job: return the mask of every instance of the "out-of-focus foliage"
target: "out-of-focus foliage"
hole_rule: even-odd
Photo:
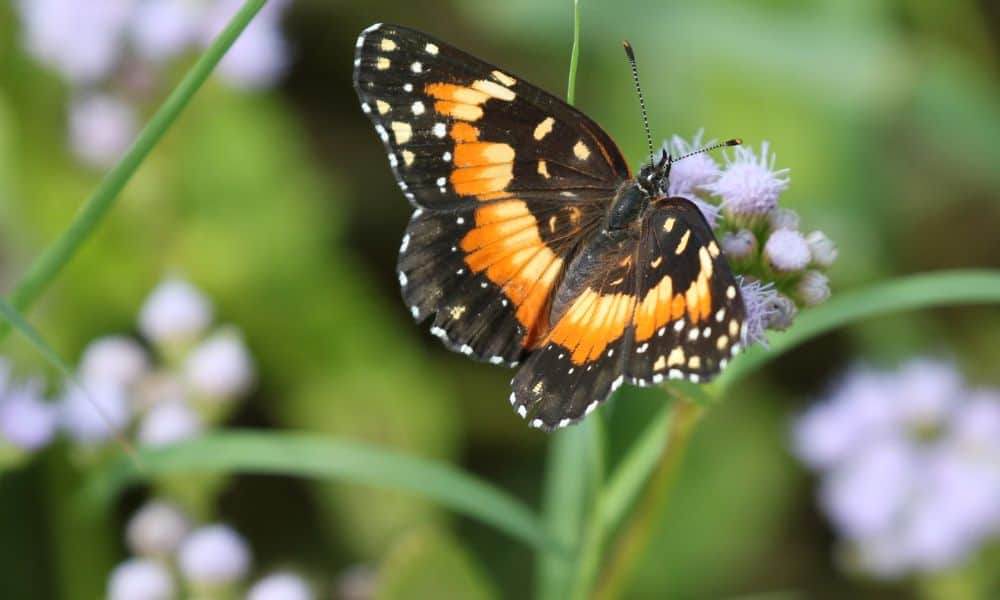
[[[240,425],[314,430],[454,462],[537,504],[547,436],[527,430],[505,402],[510,373],[448,353],[410,319],[398,296],[393,264],[409,209],[390,176],[381,147],[358,107],[349,79],[355,35],[373,21],[397,22],[428,31],[558,94],[564,90],[571,31],[571,1],[458,1],[427,6],[393,1],[335,3],[301,0],[290,7],[283,26],[293,48],[286,81],[271,91],[237,92],[213,81],[200,94],[128,186],[112,214],[29,316],[62,355],[75,361],[86,343],[103,334],[132,331],[141,299],[166,273],[180,272],[212,296],[221,317],[242,327],[259,368],[257,392],[234,420]],[[740,136],[753,145],[768,139],[793,180],[782,200],[839,243],[840,258],[829,274],[834,292],[891,276],[941,268],[1000,267],[1000,14],[991,3],[852,0],[681,2],[583,0],[577,104],[612,133],[635,168],[646,153],[640,119],[620,41],[628,37],[637,51],[654,135]],[[697,431],[669,506],[628,592],[634,597],[711,597],[789,589],[867,597],[910,593],[908,586],[865,582],[839,570],[830,533],[815,509],[812,480],[788,458],[786,423],[840,368],[859,356],[878,362],[930,351],[956,357],[972,380],[998,384],[1000,316],[995,309],[962,308],[888,317],[825,336],[733,390]],[[236,477],[219,498],[219,514],[252,540],[258,565],[295,563],[325,586],[354,564],[369,563],[381,579],[379,597],[436,597],[459,589],[462,597],[519,597],[533,589],[531,553],[515,542],[407,496],[352,486],[290,482],[280,478]],[[61,232],[99,176],[76,162],[66,145],[66,87],[22,50],[10,2],[0,5],[0,282],[5,293],[33,256]],[[85,521],[77,517],[71,497],[80,482],[58,446],[25,468],[0,474],[0,577],[6,597],[96,597],[121,556],[121,524],[139,497],[123,498],[118,514]],[[664,400],[656,391],[625,389],[605,409],[611,467]],[[29,346],[10,337],[0,350],[26,372],[45,368]],[[184,71],[178,64],[141,109],[144,120]],[[428,575],[442,568],[452,574],[446,583]]]

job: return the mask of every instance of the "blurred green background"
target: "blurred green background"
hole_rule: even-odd
[[[213,298],[221,317],[242,327],[259,368],[258,389],[232,420],[239,426],[312,430],[372,442],[460,465],[537,506],[548,436],[527,428],[506,403],[510,372],[452,355],[411,319],[400,299],[393,265],[410,209],[392,180],[382,149],[350,86],[355,35],[374,21],[399,23],[429,32],[559,95],[564,95],[572,24],[571,1],[431,2],[298,0],[291,6],[282,25],[294,57],[282,84],[265,92],[238,92],[210,80],[130,183],[112,214],[30,314],[31,319],[64,356],[76,360],[89,339],[112,332],[133,332],[138,305],[165,273],[181,272]],[[754,146],[767,139],[793,180],[782,202],[801,213],[804,229],[823,229],[840,246],[840,258],[830,274],[834,292],[902,274],[947,268],[1000,266],[1000,7],[990,0],[820,0],[714,1],[584,0],[577,104],[613,135],[635,167],[646,153],[641,123],[620,41],[627,37],[637,50],[654,136],[739,136]],[[704,598],[793,590],[810,597],[907,596],[907,587],[860,581],[838,571],[831,532],[815,508],[813,482],[788,453],[787,421],[853,360],[887,361],[926,352],[955,357],[973,382],[1000,384],[1000,312],[962,307],[882,318],[826,336],[775,362],[710,413],[687,456],[672,502],[629,590],[632,597]],[[218,513],[252,540],[258,564],[294,564],[328,585],[352,565],[369,564],[385,575],[384,597],[405,597],[436,584],[418,577],[423,569],[450,568],[465,596],[523,597],[532,590],[533,555],[517,542],[412,497],[347,485],[322,485],[272,477],[236,477],[220,496]],[[78,164],[65,147],[65,85],[22,51],[12,7],[0,3],[0,279],[6,292],[33,256],[63,230],[101,175]],[[123,556],[122,523],[144,494],[132,491],[105,522],[81,522],[69,505],[79,478],[56,447],[19,470],[0,474],[0,597],[95,597],[112,565]],[[612,449],[624,448],[664,399],[655,391],[622,390],[612,404]],[[48,369],[33,350],[11,336],[0,347],[23,371]],[[170,82],[143,107],[145,119],[170,88]],[[177,82],[188,62],[164,79]]]

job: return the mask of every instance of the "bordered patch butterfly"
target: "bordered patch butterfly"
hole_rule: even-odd
[[[353,80],[363,108],[384,144],[399,187],[415,209],[400,246],[398,276],[404,300],[418,322],[433,318],[431,331],[451,349],[482,361],[521,367],[512,381],[511,405],[534,426],[548,431],[572,423],[587,415],[624,382],[647,386],[674,377],[703,383],[717,374],[740,347],[745,311],[741,294],[708,224],[693,202],[666,194],[671,156],[646,164],[634,178],[616,144],[595,122],[568,104],[513,75],[420,32],[399,26],[378,24],[366,29],[358,39]]]

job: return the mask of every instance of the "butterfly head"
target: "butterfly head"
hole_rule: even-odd
[[[658,197],[666,194],[670,171],[675,158],[665,150],[663,150],[659,159],[655,163],[651,162],[644,165],[640,170],[637,180],[638,186],[651,197]]]

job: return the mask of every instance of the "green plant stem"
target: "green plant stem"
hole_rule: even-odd
[[[656,465],[634,510],[624,525],[611,552],[594,594],[595,598],[617,598],[622,596],[622,588],[646,548],[665,507],[668,492],[676,478],[692,433],[705,411],[704,407],[682,397],[676,400],[673,407],[668,437]]]
[[[247,0],[209,47],[201,56],[143,129],[125,155],[103,178],[96,189],[80,208],[68,228],[33,261],[10,294],[10,303],[16,309],[22,312],[32,304],[73,257],[102,221],[127,183],[199,89],[228,50],[267,0]],[[0,340],[10,333],[10,324],[3,321],[0,325]]]
[[[575,87],[579,56],[580,17],[579,10],[579,0],[574,0],[573,12],[574,14],[573,41],[570,60],[567,89],[567,103],[573,105],[575,101]]]

